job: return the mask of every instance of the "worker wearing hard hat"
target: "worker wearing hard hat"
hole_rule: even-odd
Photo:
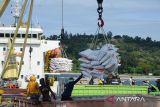
[[[32,75],[30,78],[30,80],[27,86],[27,96],[30,97],[31,100],[38,101],[40,95],[39,94],[39,86],[37,81],[36,83],[36,79],[35,75]]]

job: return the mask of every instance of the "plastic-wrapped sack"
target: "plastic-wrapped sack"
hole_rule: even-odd
[[[87,58],[81,57],[83,58],[79,58],[78,60],[84,63],[88,63],[87,64],[91,62],[91,60],[90,62]]]
[[[93,60],[97,60],[98,52],[99,51],[94,50],[94,51],[90,49],[87,49],[87,50],[80,52],[79,55],[88,59]]]
[[[117,52],[118,48],[115,48],[115,46],[111,44],[106,44],[101,48],[97,50],[94,50],[88,49],[79,53],[80,57],[81,56],[80,60],[81,60],[82,64],[81,62],[81,71],[89,73],[87,74],[89,75],[99,78],[103,75],[110,73],[111,74],[116,74],[119,64],[120,60],[119,59],[119,54]],[[81,59],[82,58],[84,57],[88,60]]]
[[[109,51],[108,54],[105,55],[100,61],[100,63],[103,63],[111,57],[111,53]]]
[[[100,61],[106,54],[107,56],[107,51],[102,51],[104,50],[100,51],[98,57],[96,58]]]
[[[85,77],[92,78],[91,74],[89,72],[85,71],[81,71],[81,72],[84,76]]]
[[[97,71],[99,70],[93,70],[90,72],[90,76],[91,74],[93,78],[97,78],[102,79],[104,75],[104,73],[102,72]]]
[[[116,63],[112,61],[112,62],[105,66],[105,69],[107,69],[111,67],[116,64]]]
[[[111,64],[112,58],[111,56],[110,58],[103,63],[101,64],[104,66],[108,65],[110,62]]]
[[[66,58],[52,58],[50,62],[50,70],[54,71],[55,72],[62,71],[66,72],[64,71],[71,71],[72,69],[72,63],[73,65],[72,60],[70,60]]]
[[[107,71],[112,72],[116,71],[118,68],[118,64],[116,64],[112,65],[109,69],[108,67]]]
[[[102,64],[98,61],[92,61],[90,63],[92,66],[96,66]]]
[[[101,65],[97,65],[99,66],[93,66],[94,69],[105,69],[105,67]]]
[[[85,50],[79,53],[80,56],[87,57],[92,53],[92,50],[90,49],[86,49],[88,50]]]
[[[92,65],[90,64],[83,63],[79,65],[82,67],[87,68],[92,68]]]

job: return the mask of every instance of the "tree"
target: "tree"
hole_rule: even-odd
[[[119,39],[123,38],[119,35],[117,35],[113,37],[115,38],[113,39]]]
[[[141,37],[136,36],[134,39],[136,43],[140,43],[141,41]]]
[[[107,32],[107,36],[110,40],[111,39],[113,35],[111,31],[109,31]]]
[[[158,73],[158,71],[160,68],[160,49],[159,51],[160,45],[160,41],[151,41],[153,40],[149,37],[148,37],[145,39],[137,36],[134,38],[127,35],[122,35],[124,36],[119,35],[115,35],[113,41],[114,45],[119,48],[119,52],[121,57],[121,65],[119,68],[119,73],[127,73],[146,74],[146,76],[149,72],[153,72],[155,76],[156,75],[160,75]],[[68,58],[72,59],[73,61],[73,72],[80,72],[79,67],[80,62],[78,60],[79,56],[78,55],[79,52],[89,48],[93,38],[94,38],[95,35],[79,34],[68,34],[66,31],[65,33],[66,37],[65,35],[64,41],[66,48],[67,46],[66,51]],[[104,38],[102,34],[100,34],[99,36],[98,43],[96,44],[104,43]],[[56,35],[52,35],[48,37],[46,38],[52,40],[57,39],[58,36]],[[108,34],[111,38],[113,36],[112,32],[108,32]]]
[[[147,37],[146,40],[146,42],[152,42],[152,39],[149,37]]]

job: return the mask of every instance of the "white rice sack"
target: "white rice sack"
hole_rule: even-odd
[[[111,67],[107,68],[107,71],[112,72],[116,69],[116,64],[113,64]]]
[[[103,63],[111,57],[111,53],[109,53],[105,55],[100,61],[100,63]]]
[[[113,48],[114,51],[118,51],[119,48],[115,48],[117,47]]]
[[[102,74],[104,73],[98,70],[94,69],[89,73],[94,74],[92,73],[99,75],[97,74]]]
[[[100,51],[98,56],[97,59],[100,60],[107,54],[107,51]]]
[[[117,51],[110,50],[110,52],[111,52],[113,56],[119,56],[119,53],[115,52]]]
[[[72,63],[72,60],[68,59],[67,60],[68,63]]]
[[[89,74],[92,75],[93,78],[97,78],[101,79],[102,78],[104,74],[100,72],[99,72],[96,70],[91,70],[93,71]]]
[[[68,63],[65,65],[70,66],[74,65],[72,64],[74,63]]]
[[[93,66],[94,69],[105,69],[105,67],[101,65],[97,65],[99,66]]]
[[[94,66],[100,65],[102,64],[98,61],[91,61],[91,65]]]
[[[88,50],[85,50],[79,53],[80,56],[88,58],[88,57],[93,51],[90,49],[86,49]]]
[[[106,45],[102,46],[101,51],[107,51],[113,46],[110,44],[104,44]]]
[[[105,44],[105,46],[104,44],[100,50],[103,51],[108,51],[108,44]]]
[[[115,66],[115,62],[112,61],[112,62],[105,66],[105,69],[107,69],[113,66],[114,64]]]
[[[92,69],[95,71],[99,73],[104,73],[105,71],[105,69]]]
[[[79,65],[82,67],[88,68],[92,68],[92,65],[90,64],[83,63]]]
[[[85,67],[84,69],[85,71],[82,71],[84,70],[81,71],[85,77],[87,77],[91,78],[91,77],[95,78],[99,78],[99,80],[102,76],[103,78],[104,72],[97,70],[94,69],[92,70],[87,69],[85,70]],[[80,68],[82,69],[84,68]]]
[[[51,61],[53,63],[72,63],[72,60],[65,58],[52,58]]]
[[[93,60],[98,60],[97,57],[99,54],[99,50],[95,50],[86,58]]]
[[[91,60],[90,62],[87,58],[81,57],[83,58],[79,58],[78,60],[84,63],[88,63],[87,64],[91,62]]]
[[[112,58],[111,56],[110,58],[103,63],[101,64],[104,66],[108,65],[110,62],[111,64]]]
[[[90,73],[86,71],[81,71],[81,73],[82,73],[84,77],[87,77],[91,78],[92,77]]]
[[[95,50],[87,49],[87,50],[80,52],[79,55],[88,59],[93,60],[97,60],[97,57],[99,53],[99,51]]]
[[[80,67],[80,70],[83,71],[87,71],[89,69],[82,67]]]

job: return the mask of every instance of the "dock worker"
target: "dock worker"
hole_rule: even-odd
[[[54,92],[52,91],[49,84],[47,83],[46,82],[44,78],[41,78],[40,81],[41,86],[39,88],[42,95],[43,101],[49,101],[50,103],[51,100],[51,98],[49,94],[50,92],[51,94],[52,95],[54,100],[56,99]]]
[[[65,83],[64,89],[64,93],[63,91],[62,96],[61,100],[63,101],[68,100],[72,100],[71,96],[74,86],[83,76],[83,74],[82,74],[75,80],[72,78],[70,78],[68,83],[66,85]]]
[[[157,79],[156,81],[156,85],[160,91],[160,79]]]
[[[134,81],[132,77],[131,76],[129,80],[130,84],[131,85],[135,85],[135,79]]]
[[[39,95],[40,97],[39,92],[39,86],[37,81],[36,83],[36,79],[35,75],[32,75],[30,78],[30,80],[27,86],[27,96],[31,98],[30,99],[34,101],[38,101],[39,99]]]

